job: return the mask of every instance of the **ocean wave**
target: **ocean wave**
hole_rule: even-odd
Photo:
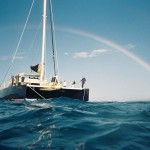
[[[0,101],[1,110],[0,111],[0,149],[37,149],[75,150],[102,150],[121,149],[126,150],[139,149],[148,150],[150,146],[150,102],[136,102],[126,102],[122,103],[116,102],[86,102],[64,98],[56,98],[58,99],[42,100],[27,102],[26,101],[18,102]]]

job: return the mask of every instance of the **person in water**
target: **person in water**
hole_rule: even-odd
[[[84,76],[81,80],[82,84],[82,88],[83,88],[86,81],[85,77]]]

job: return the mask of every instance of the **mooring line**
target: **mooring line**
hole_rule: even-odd
[[[40,94],[32,88],[29,86],[28,87],[41,97],[41,98],[45,99],[47,98],[45,98]]]

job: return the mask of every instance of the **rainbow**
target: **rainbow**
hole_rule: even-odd
[[[150,71],[150,64],[149,64],[143,60],[139,57],[134,54],[126,48],[118,44],[107,39],[95,34],[79,30],[72,28],[65,28],[59,27],[58,29],[62,31],[78,35],[94,40],[100,42],[109,46],[119,51],[129,57],[136,62],[142,66],[149,71]]]

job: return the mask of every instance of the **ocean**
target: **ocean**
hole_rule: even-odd
[[[58,98],[56,99],[45,100],[29,101],[8,101],[0,100],[0,150],[150,150],[150,102],[86,102],[64,98]]]

